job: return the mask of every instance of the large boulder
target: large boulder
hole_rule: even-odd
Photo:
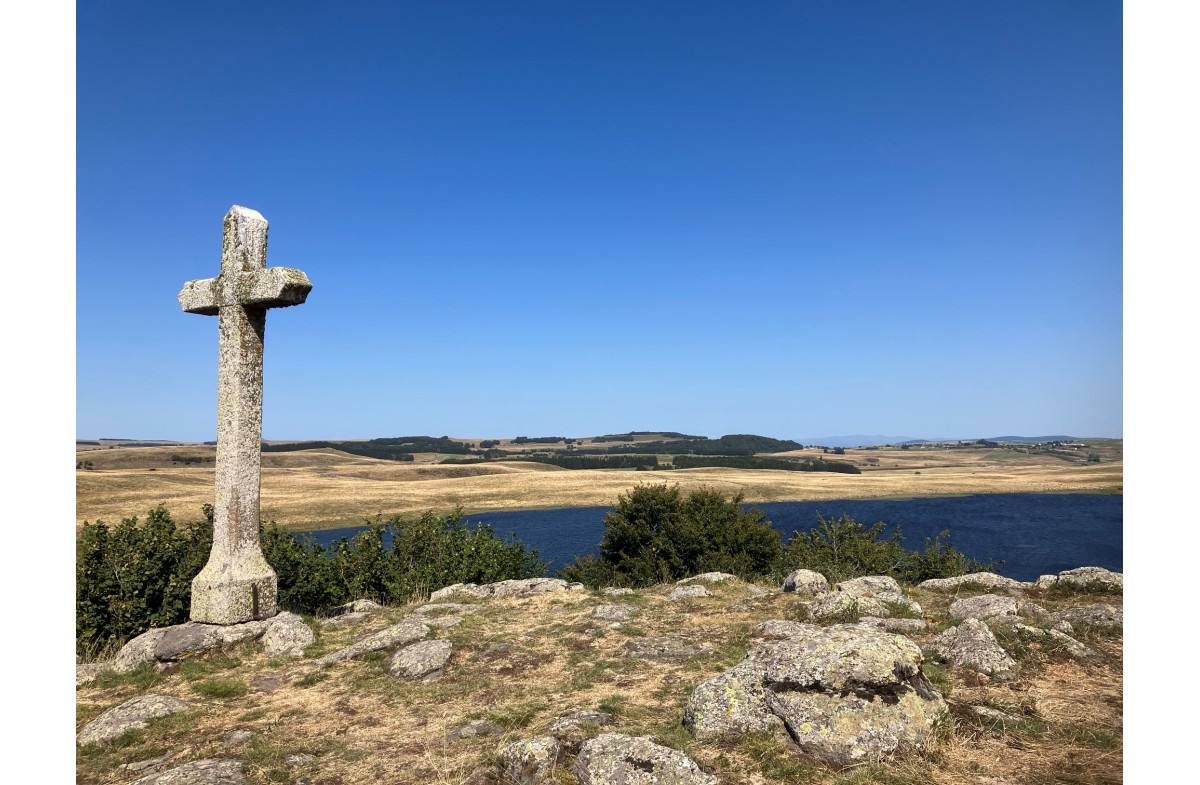
[[[298,656],[303,654],[304,649],[316,640],[311,628],[296,614],[284,611],[269,619],[262,637],[262,643],[265,655],[271,657],[291,655]]]
[[[1084,587],[1094,585],[1098,585],[1105,589],[1112,591],[1118,591],[1123,590],[1123,574],[1110,571],[1101,567],[1089,566],[1072,569],[1060,572],[1057,576],[1041,575],[1036,584],[1039,588],[1049,588],[1055,586],[1077,586]]]
[[[535,785],[552,781],[554,768],[561,753],[561,745],[554,736],[543,736],[514,743],[503,748],[500,753],[504,764],[505,771],[512,780],[520,785]]]
[[[798,594],[816,595],[829,591],[829,585],[827,579],[819,573],[804,569],[798,569],[788,574],[785,578],[782,585],[782,592],[794,592]]]
[[[263,635],[271,620],[253,620],[247,622],[227,625],[190,622],[165,628],[163,636],[159,639],[154,651],[154,658],[161,662],[176,662],[221,647],[259,638]]]
[[[758,731],[786,732],[804,753],[838,765],[854,765],[924,748],[931,738],[934,727],[946,711],[946,704],[921,673],[921,651],[906,637],[859,625],[837,625],[814,629],[806,635],[757,645],[739,665],[700,684],[690,696],[683,717],[683,726],[699,738]]]
[[[998,588],[1020,591],[1029,588],[1032,584],[1019,581],[989,572],[978,572],[949,578],[929,579],[918,584],[920,588],[937,591],[947,591],[954,590],[965,584],[978,585],[989,589]]]
[[[131,785],[244,785],[248,782],[243,773],[243,761],[227,758],[195,760],[165,771],[149,774],[134,781]]]
[[[987,594],[956,600],[950,604],[948,613],[951,619],[959,620],[966,619],[991,619],[1001,617],[1016,618],[1018,610],[1018,604],[1015,598]]]
[[[153,628],[127,642],[119,651],[114,661],[114,670],[119,673],[127,672],[143,664],[155,661],[155,651],[158,644],[167,632],[167,628]]]
[[[656,743],[648,737],[634,737],[613,733],[604,733],[583,743],[572,770],[580,785],[716,785],[718,779],[703,772],[692,760],[682,753]]]
[[[165,716],[190,709],[190,704],[172,697],[152,693],[134,698],[108,710],[87,724],[79,733],[77,739],[77,745],[106,742],[118,737],[127,731],[144,727],[149,720]]]
[[[901,611],[919,616],[923,612],[919,604],[901,595],[863,596],[837,591],[820,594],[811,600],[799,603],[807,609],[811,618],[820,621],[832,621],[845,620],[852,616],[869,616],[887,618],[894,616],[893,610],[902,605]]]
[[[325,615],[330,617],[334,617],[352,613],[370,613],[381,609],[381,605],[369,599],[358,599],[342,605],[329,609]]]
[[[977,619],[967,619],[958,626],[946,630],[925,644],[925,650],[936,655],[955,666],[971,668],[987,675],[999,678],[1009,678],[1016,674],[1017,664],[999,644],[994,635],[985,623]]]
[[[894,597],[903,598],[903,592],[897,581],[890,576],[877,575],[855,578],[837,584],[837,591],[857,597]]]
[[[390,675],[396,677],[419,678],[427,680],[437,678],[443,674],[444,668],[452,653],[452,643],[448,640],[438,639],[423,641],[409,645],[395,652],[388,663],[388,671]]]
[[[76,663],[76,685],[77,687],[92,683],[102,674],[114,670],[114,664],[111,660],[93,663]]]
[[[314,664],[318,667],[358,657],[370,652],[409,644],[427,638],[431,632],[430,627],[417,617],[408,617],[399,623],[365,638],[352,645],[315,660]]]

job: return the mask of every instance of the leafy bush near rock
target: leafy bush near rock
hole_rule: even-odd
[[[307,537],[299,538],[273,523],[263,528],[262,539],[263,554],[277,573],[280,608],[310,614],[364,597],[391,604],[407,602],[418,595],[449,584],[465,582],[484,583],[541,576],[546,566],[537,553],[514,538],[500,538],[491,526],[468,527],[460,510],[441,517],[429,512],[412,521],[397,516],[326,548]],[[205,520],[178,525],[163,506],[151,511],[143,523],[132,517],[112,527],[102,522],[85,523],[77,540],[76,573],[77,651],[89,655],[120,643],[153,627],[160,628],[187,622],[191,596],[191,581],[207,561],[212,545],[212,507],[204,505]]]

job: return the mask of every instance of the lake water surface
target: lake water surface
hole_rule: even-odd
[[[827,519],[846,513],[865,526],[881,521],[900,528],[908,547],[919,549],[925,540],[948,528],[953,546],[978,561],[1004,560],[996,569],[1005,576],[1024,581],[1079,566],[1098,566],[1119,572],[1123,567],[1123,497],[1119,495],[1076,494],[988,494],[957,497],[916,498],[909,500],[841,500],[810,502],[782,502],[757,505],[785,538],[794,530],[806,531],[816,526],[818,513]],[[550,510],[493,512],[467,516],[469,522],[491,523],[500,535],[514,534],[523,542],[540,550],[542,559],[551,560],[549,573],[578,556],[594,552],[603,534],[603,520],[609,506]],[[363,530],[366,526],[310,533],[323,546]]]

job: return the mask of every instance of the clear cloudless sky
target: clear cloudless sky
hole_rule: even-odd
[[[87,1],[77,5],[77,437],[215,439],[217,319],[182,313],[175,297],[184,281],[218,274],[223,216],[232,203],[257,209],[271,222],[268,264],[303,269],[315,285],[305,305],[267,313],[263,436],[270,439],[359,438],[420,434],[486,438],[669,429],[701,434],[756,433],[784,438],[855,433],[964,438],[1003,435],[1122,435],[1122,8],[1119,2],[735,2],[601,2],[172,3]]]

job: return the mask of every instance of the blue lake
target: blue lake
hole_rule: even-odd
[[[919,548],[927,537],[934,537],[947,528],[954,547],[976,560],[1004,560],[997,568],[1001,574],[1019,580],[1034,581],[1038,576],[1081,566],[1098,566],[1117,571],[1123,570],[1123,497],[1119,495],[1072,494],[991,494],[960,497],[917,498],[909,500],[839,500],[812,502],[782,502],[757,505],[785,538],[794,530],[806,531],[817,525],[817,513],[828,519],[845,513],[866,526],[881,521],[900,528],[909,548]],[[583,554],[594,553],[603,533],[603,520],[610,507],[590,507],[549,510],[497,512],[466,516],[468,521],[490,523],[500,535],[515,534],[522,542],[539,549],[542,558],[551,561],[549,572]],[[310,533],[319,544],[327,545],[344,536],[351,537],[366,526]]]

